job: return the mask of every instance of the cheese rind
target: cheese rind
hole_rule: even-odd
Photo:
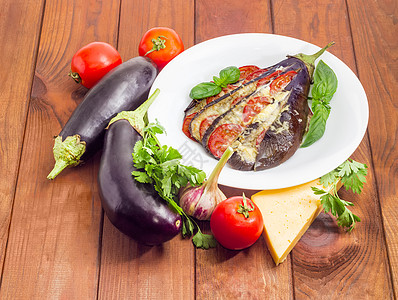
[[[264,234],[267,245],[272,257],[277,265],[285,260],[287,256],[322,210],[322,207],[319,195],[315,195],[311,187],[323,188],[318,179],[298,186],[283,189],[262,191],[252,196],[252,199],[259,208],[262,214],[264,222]]]

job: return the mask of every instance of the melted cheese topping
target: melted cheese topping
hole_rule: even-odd
[[[268,105],[257,115],[253,118],[252,123],[257,123],[260,125],[255,129],[249,128],[240,136],[231,145],[234,151],[235,151],[240,155],[242,159],[248,162],[254,163],[258,153],[256,145],[257,138],[264,130],[268,130],[274,122],[275,122],[282,112],[289,109],[289,106],[286,104],[291,92],[289,91],[283,91],[274,96],[274,102]],[[269,86],[264,91],[265,95],[269,95]],[[286,125],[288,130],[289,124],[286,122],[285,127]]]
[[[191,133],[193,137],[200,141],[201,140],[200,135],[200,126],[203,120],[210,116],[215,115],[219,116],[223,114],[231,108],[231,103],[237,98],[246,96],[256,90],[256,83],[251,83],[241,88],[229,96],[223,99],[218,102],[211,105],[200,112],[198,114],[192,121],[190,125]]]

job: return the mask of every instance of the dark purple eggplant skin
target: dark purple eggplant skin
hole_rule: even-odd
[[[83,100],[74,111],[70,118],[59,134],[64,141],[67,136],[80,135],[80,139],[86,143],[86,150],[80,160],[86,160],[94,154],[97,150],[102,148],[105,129],[111,119],[118,113],[122,111],[134,110],[148,98],[149,91],[157,75],[157,67],[149,58],[141,57],[135,57],[125,62],[113,69],[107,74],[88,92]]]
[[[275,123],[279,120],[283,122],[287,121],[289,125],[289,129],[276,134],[273,130],[269,129],[260,143],[257,149],[258,153],[255,162],[246,162],[236,151],[231,157],[228,162],[231,167],[238,170],[247,171],[253,170],[258,171],[275,167],[286,161],[296,152],[300,145],[307,126],[307,120],[309,112],[309,108],[307,99],[311,81],[309,72],[304,62],[297,58],[293,57],[289,57],[270,68],[269,73],[273,72],[280,67],[288,67],[283,73],[293,70],[299,70],[297,74],[285,89],[291,93],[287,102],[289,109],[283,112]],[[253,123],[247,129],[256,128],[259,124]]]
[[[289,125],[289,129],[277,134],[271,130],[268,130],[260,144],[253,170],[258,171],[275,167],[289,159],[297,150],[300,146],[303,137],[306,130],[307,120],[309,114],[308,95],[311,82],[310,76],[307,68],[303,62],[299,59],[294,57],[290,57],[284,61],[287,64],[291,64],[296,66],[300,66],[300,70],[290,83],[285,89],[291,91],[287,104],[290,108],[281,114],[280,121],[282,122],[287,121]]]
[[[98,180],[99,190],[102,206],[107,216],[113,225],[123,233],[142,244],[151,246],[161,244],[175,237],[180,231],[182,223],[181,216],[168,207],[167,203],[160,197],[151,184],[143,184],[138,182],[133,178],[132,173],[136,169],[133,165],[133,159],[132,154],[135,143],[142,138],[127,120],[119,120],[111,124],[106,133],[98,176]]]

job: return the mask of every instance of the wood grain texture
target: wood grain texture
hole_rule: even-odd
[[[330,299],[341,297],[364,299],[388,299],[392,297],[392,290],[390,282],[390,275],[377,194],[375,192],[375,181],[373,175],[370,147],[367,134],[359,147],[352,157],[357,160],[370,166],[370,173],[367,178],[368,183],[360,196],[345,191],[339,192],[342,198],[355,203],[353,212],[362,218],[362,222],[358,223],[357,228],[349,235],[338,228],[333,218],[328,215],[322,214],[310,228],[292,252],[295,298],[300,299],[305,298]],[[324,45],[333,40],[337,43],[329,50],[342,60],[355,72],[356,67],[352,45],[350,26],[345,0],[338,1],[324,1],[315,3],[311,1],[273,1],[274,23],[275,33],[296,37],[320,46]]]
[[[290,299],[294,296],[291,281],[291,263],[290,259],[276,268],[262,236],[255,245],[246,250],[240,252],[227,250],[221,247],[205,251],[196,249],[196,295],[198,299],[265,299]],[[261,32],[268,33],[272,32],[272,26],[269,1],[251,1],[249,5],[242,1],[217,2],[201,0],[196,2],[196,43],[215,37],[228,34],[247,32]],[[241,194],[242,190],[224,188],[228,195]],[[205,232],[211,232],[208,223],[201,222]],[[247,194],[253,194],[252,190]]]
[[[101,273],[99,287],[99,299],[195,299],[195,282],[194,273],[195,265],[193,244],[188,240],[182,240],[179,236],[159,247],[148,247],[140,245],[116,230],[106,217],[105,217],[102,244]],[[180,0],[176,1],[154,0],[149,1],[139,0],[132,1],[122,1],[119,40],[119,50],[122,56],[127,58],[138,55],[138,47],[140,39],[147,30],[153,27],[164,26],[172,28],[180,35],[186,48],[193,46],[194,36],[194,1]]]
[[[94,2],[68,1],[46,1],[46,3],[35,75],[32,90],[20,169],[17,185],[2,284],[0,294],[0,299],[96,299],[99,268],[99,235],[101,220],[101,211],[96,182],[98,167],[95,159],[81,167],[67,170],[61,174],[52,182],[46,178],[54,162],[52,151],[53,141],[52,137],[58,133],[84,95],[85,90],[77,85],[67,76],[73,54],[82,46],[94,40],[103,40],[115,45],[117,36],[119,5],[119,1]]]
[[[251,32],[257,32],[272,33],[272,29],[270,7],[269,1],[254,0],[249,3],[237,0],[227,1],[198,0],[196,3],[196,14],[195,43],[198,43],[219,36],[231,34]]]
[[[30,92],[36,57],[43,10],[43,1],[21,1],[15,3],[11,1],[0,1],[0,29],[1,59],[0,78],[1,82],[0,97],[1,108],[0,113],[0,161],[1,167],[0,172],[0,268],[2,272],[14,197],[21,152]]]
[[[398,153],[396,149],[398,138],[398,23],[398,1],[385,1],[347,1],[348,5],[359,77],[363,84],[369,100],[370,116],[368,129],[373,157],[373,163],[378,195],[380,199],[382,213],[395,294],[395,298],[398,298],[398,213],[396,207],[396,202],[398,198]]]

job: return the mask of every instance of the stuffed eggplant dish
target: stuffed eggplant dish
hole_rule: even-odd
[[[201,143],[208,153],[218,160],[230,145],[234,151],[228,163],[232,168],[247,171],[252,170],[256,171],[276,167],[291,157],[299,148],[307,128],[311,112],[308,103],[308,96],[314,70],[314,62],[332,43],[331,43],[313,55],[298,54],[293,56],[289,56],[284,60],[270,67],[262,69],[254,66],[247,66],[239,68],[241,72],[239,80],[235,83],[226,85],[219,94],[199,100],[193,99],[186,109],[182,128],[185,135],[195,141]]]

